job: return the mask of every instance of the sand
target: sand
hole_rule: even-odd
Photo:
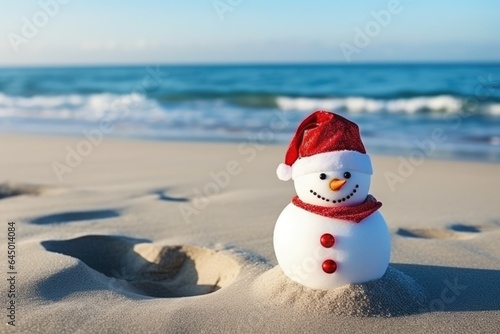
[[[351,285],[332,291],[309,290],[288,280],[277,265],[272,244],[273,227],[279,214],[294,194],[292,182],[277,181],[274,170],[284,155],[284,145],[256,145],[249,143],[208,143],[164,142],[106,139],[59,179],[52,167],[54,161],[65,163],[67,146],[76,149],[83,138],[17,135],[0,135],[0,220],[4,222],[2,246],[6,254],[7,222],[16,222],[16,330],[20,333],[271,333],[339,332],[490,333],[500,332],[500,245],[499,165],[486,163],[426,160],[411,171],[405,170],[399,157],[372,156],[375,170],[371,193],[384,204],[381,210],[392,232],[392,253],[390,267],[382,279],[364,284]],[[392,186],[386,179],[388,173],[404,173],[403,181]],[[2,304],[7,305],[7,284],[2,286]],[[1,332],[12,332],[11,326],[5,325]],[[1,268],[8,268],[4,259]]]

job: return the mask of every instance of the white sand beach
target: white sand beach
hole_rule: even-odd
[[[275,172],[285,153],[285,146],[240,143],[163,142],[105,138],[100,145],[91,147],[87,156],[70,160],[74,164],[57,176],[53,169],[54,161],[66,165],[67,146],[76,150],[83,138],[25,135],[0,135],[0,219],[3,223],[1,250],[7,252],[7,222],[15,222],[16,244],[16,308],[15,329],[20,333],[403,333],[495,333],[500,331],[500,207],[499,203],[500,165],[462,161],[426,160],[392,186],[386,180],[387,173],[398,173],[401,163],[398,157],[372,156],[374,168],[371,193],[384,204],[381,209],[391,231],[392,251],[390,268],[381,280],[330,291],[310,290],[288,280],[277,266],[272,239],[276,219],[295,193],[292,182],[278,181]],[[7,282],[2,278],[2,317],[7,323]],[[7,267],[5,254],[1,264],[6,277]],[[5,324],[0,332],[12,332],[11,326]]]

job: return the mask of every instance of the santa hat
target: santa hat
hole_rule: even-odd
[[[301,123],[291,141],[285,157],[285,163],[281,163],[277,169],[277,174],[279,179],[286,181],[307,173],[336,170],[352,170],[372,174],[372,169],[370,157],[366,153],[365,148],[361,140],[358,126],[354,123],[339,115],[325,111],[316,111],[305,119]]]

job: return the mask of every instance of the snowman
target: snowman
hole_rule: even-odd
[[[339,115],[325,111],[316,111],[305,119],[299,126],[286,152],[285,163],[280,164],[277,170],[278,177],[285,181],[293,179],[297,196],[292,201],[282,212],[277,221],[274,232],[274,249],[279,264],[285,274],[291,279],[307,287],[315,289],[334,289],[348,284],[365,282],[381,278],[388,267],[390,256],[390,236],[384,218],[378,211],[382,204],[369,194],[372,170],[371,161],[360,138],[358,126],[354,123]]]

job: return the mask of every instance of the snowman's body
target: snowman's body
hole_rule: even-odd
[[[282,181],[293,180],[297,196],[283,211],[276,222],[274,233],[274,245],[276,256],[280,266],[288,277],[305,286],[316,289],[334,289],[347,284],[368,282],[382,277],[387,269],[390,258],[390,235],[384,219],[378,210],[382,205],[369,192],[373,170],[370,157],[366,153],[356,124],[339,115],[324,111],[316,111],[301,122],[292,140],[285,156],[285,163],[278,165],[277,174]]]
[[[305,286],[316,289],[333,289],[351,283],[362,283],[382,277],[388,267],[390,256],[390,235],[383,216],[377,211],[362,220],[358,223],[326,217],[310,212],[290,203],[282,212],[277,221],[274,232],[274,247],[277,259],[285,274],[293,280]],[[332,273],[324,272],[322,264],[328,260],[334,260],[337,269]],[[325,247],[321,242],[321,237],[326,234],[333,236],[334,244],[330,247]]]

